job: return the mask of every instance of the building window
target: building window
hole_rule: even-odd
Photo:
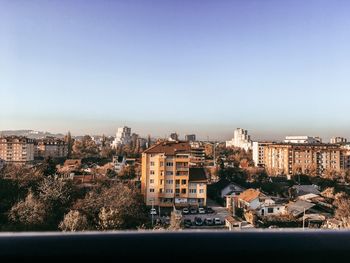
[[[173,180],[166,180],[166,183],[169,184],[173,184]]]
[[[175,193],[178,194],[180,193],[180,189],[175,189]]]
[[[150,174],[153,175],[155,174],[154,170],[150,170]]]
[[[161,167],[164,166],[164,162],[161,161],[160,164]]]
[[[268,208],[268,212],[267,210],[268,213],[273,213],[273,208]]]
[[[159,190],[159,193],[163,193],[163,189],[161,187]]]
[[[152,193],[154,193],[154,188],[150,188],[149,191]]]
[[[166,162],[166,166],[168,167],[172,167],[173,166],[173,162]]]
[[[184,194],[186,194],[186,189],[181,189],[181,193]]]
[[[150,184],[153,184],[154,183],[154,179],[150,179]]]
[[[189,189],[189,193],[194,194],[196,194],[197,190],[196,192],[196,189]]]
[[[150,166],[154,166],[156,164],[153,162],[154,161],[150,162]]]
[[[199,192],[201,194],[205,193],[204,192],[204,189],[200,189]]]
[[[166,175],[173,175],[173,172],[171,171],[166,171]]]
[[[163,184],[163,179],[161,179],[160,182],[160,184]]]
[[[180,180],[175,180],[176,185],[177,184],[180,184]]]
[[[166,189],[166,193],[173,193],[173,189]]]
[[[186,180],[184,178],[182,181],[181,179],[181,184],[184,185],[186,184]]]

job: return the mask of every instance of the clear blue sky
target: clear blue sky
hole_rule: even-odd
[[[349,107],[350,89],[350,1],[324,0],[292,0],[288,1],[272,0],[160,0],[70,1],[66,0],[26,1],[0,0],[0,129],[32,129],[65,132],[70,129],[73,134],[98,133],[113,134],[117,126],[130,125],[136,133],[163,136],[173,131],[181,133],[193,132],[202,137],[228,139],[236,127],[247,127],[256,138],[278,138],[290,134],[302,134],[328,136],[337,135],[350,137]]]

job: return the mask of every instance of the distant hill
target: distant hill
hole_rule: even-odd
[[[13,135],[18,136],[24,136],[29,138],[36,139],[44,138],[48,136],[51,136],[59,138],[63,138],[65,136],[62,134],[55,134],[48,132],[37,131],[31,130],[3,130],[5,131],[0,131],[0,136],[9,136]]]

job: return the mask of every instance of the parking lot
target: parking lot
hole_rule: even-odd
[[[208,200],[207,205],[215,211],[212,213],[198,214],[200,213],[192,214],[183,214],[182,221],[185,221],[186,219],[190,219],[192,223],[191,229],[194,228],[198,229],[203,228],[224,228],[225,226],[225,219],[228,215],[228,214],[227,210],[223,207],[210,200]],[[216,224],[210,225],[208,226],[207,224],[203,223],[203,225],[199,226],[195,225],[194,221],[196,217],[200,217],[203,221],[207,218],[213,219],[218,218],[220,219],[221,223],[220,225],[214,225]]]
[[[198,207],[196,213],[191,213],[191,208],[192,207],[188,207],[188,214],[182,213],[182,224],[187,220],[191,220],[191,226],[188,225],[184,228],[197,229],[221,229],[225,227],[225,219],[228,215],[227,209],[223,207],[208,199],[206,208],[210,208],[213,210],[212,213],[199,213]],[[161,215],[159,218],[159,211],[160,210],[156,209],[156,215],[154,215],[154,222],[160,221],[164,224],[170,223],[170,214],[173,208],[161,208]],[[203,225],[195,225],[195,218],[199,218],[203,221]],[[213,219],[213,223],[209,225],[204,222],[208,218]],[[220,219],[221,224],[215,224],[214,219],[216,218]],[[178,211],[183,211],[183,209],[178,208]]]

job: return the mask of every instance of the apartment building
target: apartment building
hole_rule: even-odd
[[[234,135],[233,137],[230,141],[226,141],[226,147],[238,147],[243,149],[247,151],[251,149],[252,149],[252,142],[250,138],[250,135],[248,135],[248,131],[240,128],[238,128],[234,131]]]
[[[131,128],[125,126],[117,129],[116,136],[113,142],[112,143],[112,148],[116,148],[120,145],[126,145],[130,143],[131,141]]]
[[[35,157],[41,157],[45,158],[49,157],[54,158],[62,158],[67,157],[68,153],[68,147],[67,143],[63,140],[57,138],[51,137],[46,137],[48,138],[41,139],[36,141],[35,146],[35,151],[34,153]]]
[[[347,139],[343,137],[333,137],[330,139],[330,143],[335,144],[345,144],[347,143]]]
[[[306,144],[277,143],[279,144],[271,144],[266,146],[264,150],[264,165],[269,175],[278,175],[283,174],[289,177],[293,174],[299,172],[322,176],[327,170],[332,170],[339,171],[344,168],[342,162],[343,150],[338,145],[330,144],[322,144],[320,143]]]
[[[191,167],[191,147],[188,142],[170,141],[161,142],[151,147],[143,152],[142,157],[141,191],[145,199],[146,205],[154,205],[163,207],[182,206],[186,206],[190,205],[197,206],[202,206],[206,205],[207,182],[206,174],[203,168],[199,167]]]
[[[265,147],[272,144],[272,142],[253,142],[252,147],[252,153],[253,159],[255,166],[260,167],[264,167],[264,161],[265,151]]]
[[[340,147],[342,150],[342,162],[341,164],[343,169],[349,169],[350,171],[350,144],[345,144]]]
[[[0,159],[1,159],[6,163],[24,163],[29,162],[34,160],[34,140],[25,137],[15,136],[7,136],[5,137],[0,137]]]
[[[186,135],[185,136],[185,141],[195,142],[196,140],[196,135],[194,134],[188,134]]]

